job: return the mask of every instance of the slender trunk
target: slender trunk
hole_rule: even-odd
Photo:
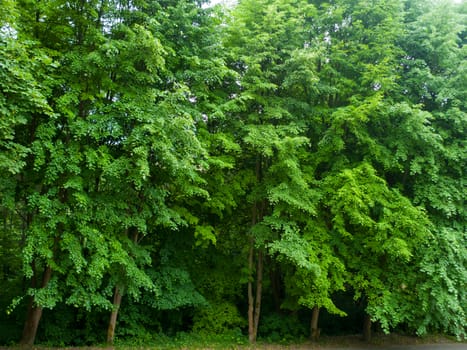
[[[261,307],[262,294],[263,276],[263,256],[262,251],[258,252],[257,263],[256,270],[257,268],[256,285],[256,294],[254,297],[253,288],[253,281],[249,279],[248,286],[248,327],[249,341],[252,343],[256,343],[259,322]],[[253,269],[254,259],[254,252],[253,241],[250,246],[249,257],[249,267],[251,271]]]
[[[372,336],[371,327],[372,329],[372,323],[370,315],[366,314],[365,313],[363,324],[363,337],[365,341],[370,341]]]
[[[248,284],[248,326],[249,340],[252,344],[256,342],[261,307],[263,276],[263,256],[261,251],[259,250],[256,261],[256,292],[254,297],[253,288],[253,278],[249,279]],[[257,201],[253,204],[252,211],[252,227],[263,219],[266,203],[263,199],[261,202]],[[251,237],[250,241],[248,263],[249,271],[253,272],[254,262],[255,241],[253,236]],[[262,157],[258,156],[256,160],[255,169],[257,182],[260,183],[262,179]]]
[[[312,341],[318,341],[320,334],[320,330],[318,327],[319,316],[320,308],[317,306],[316,306],[312,309],[311,328],[311,337],[310,337]]]
[[[27,315],[20,344],[23,345],[31,346],[34,344],[36,336],[39,323],[43,312],[43,308],[35,304],[34,297],[31,297],[29,304],[28,309]],[[41,288],[46,288],[51,278],[52,270],[50,266],[47,266],[45,269],[42,280]]]
[[[28,307],[27,317],[25,323],[23,330],[22,337],[20,341],[20,345],[33,346],[37,332],[38,326],[42,315],[43,307],[34,306],[34,297],[31,297]]]
[[[111,313],[108,327],[107,336],[107,343],[112,344],[113,344],[115,336],[115,332],[116,324],[118,313],[120,307],[123,294],[119,287],[115,287],[113,302],[113,309]]]
[[[119,310],[121,306],[122,299],[124,292],[124,287],[117,285],[114,290],[113,303],[113,308],[110,316],[107,333],[107,344],[114,344],[116,324],[118,317]],[[135,245],[138,245],[139,231],[135,228],[130,228],[126,230],[126,235],[130,237]]]
[[[254,337],[254,341],[256,341],[258,329],[260,314],[261,306],[262,292],[263,270],[263,256],[261,251],[259,251],[258,255],[257,270],[256,293],[255,307],[254,318],[254,331],[253,335]]]
[[[254,282],[249,277],[248,284],[248,327],[249,341],[253,343],[256,340],[254,336],[254,305],[253,288],[252,283]],[[249,254],[248,261],[249,271],[253,271],[253,264],[254,244],[253,239],[250,240]]]

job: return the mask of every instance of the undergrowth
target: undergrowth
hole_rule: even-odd
[[[149,334],[135,338],[121,340],[117,339],[116,343],[117,347],[124,349],[145,348],[150,348],[154,350],[159,349],[233,349],[248,344],[248,339],[242,333],[240,329],[235,329],[222,334],[195,333],[179,332],[174,338],[163,334]]]

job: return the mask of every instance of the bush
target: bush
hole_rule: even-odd
[[[198,309],[195,313],[193,321],[194,321],[193,330],[195,333],[216,334],[222,334],[227,333],[233,329],[242,327],[246,325],[246,321],[240,314],[236,306],[228,302],[219,302],[217,303],[213,303],[206,307]]]
[[[308,330],[305,324],[301,322],[296,314],[284,314],[274,313],[272,314],[268,314],[261,318],[259,326],[259,332],[258,337],[269,342],[288,342],[303,339],[307,336]]]

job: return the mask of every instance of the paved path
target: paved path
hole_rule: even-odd
[[[339,347],[335,348],[329,347],[328,350],[367,350],[371,349],[378,350],[467,350],[467,346],[466,342],[461,344],[431,344],[409,345],[399,345],[381,346],[377,346],[371,347],[373,346],[355,347]]]

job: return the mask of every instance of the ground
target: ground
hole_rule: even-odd
[[[235,345],[228,346],[224,344],[205,347],[195,346],[171,347],[149,346],[145,347],[119,346],[114,347],[104,346],[75,348],[71,347],[56,348],[40,346],[35,346],[31,348],[23,348],[18,346],[8,347],[0,347],[0,350],[21,350],[25,349],[32,350],[127,350],[131,349],[148,350],[180,349],[181,350],[220,350],[224,349],[241,350],[326,350],[368,350],[372,349],[377,350],[467,350],[467,342],[457,342],[453,339],[442,337],[432,336],[423,338],[397,335],[377,335],[368,343],[363,341],[360,336],[349,336],[323,337],[317,342],[306,342],[302,344],[289,345],[279,344],[267,344],[259,343],[253,346]]]

